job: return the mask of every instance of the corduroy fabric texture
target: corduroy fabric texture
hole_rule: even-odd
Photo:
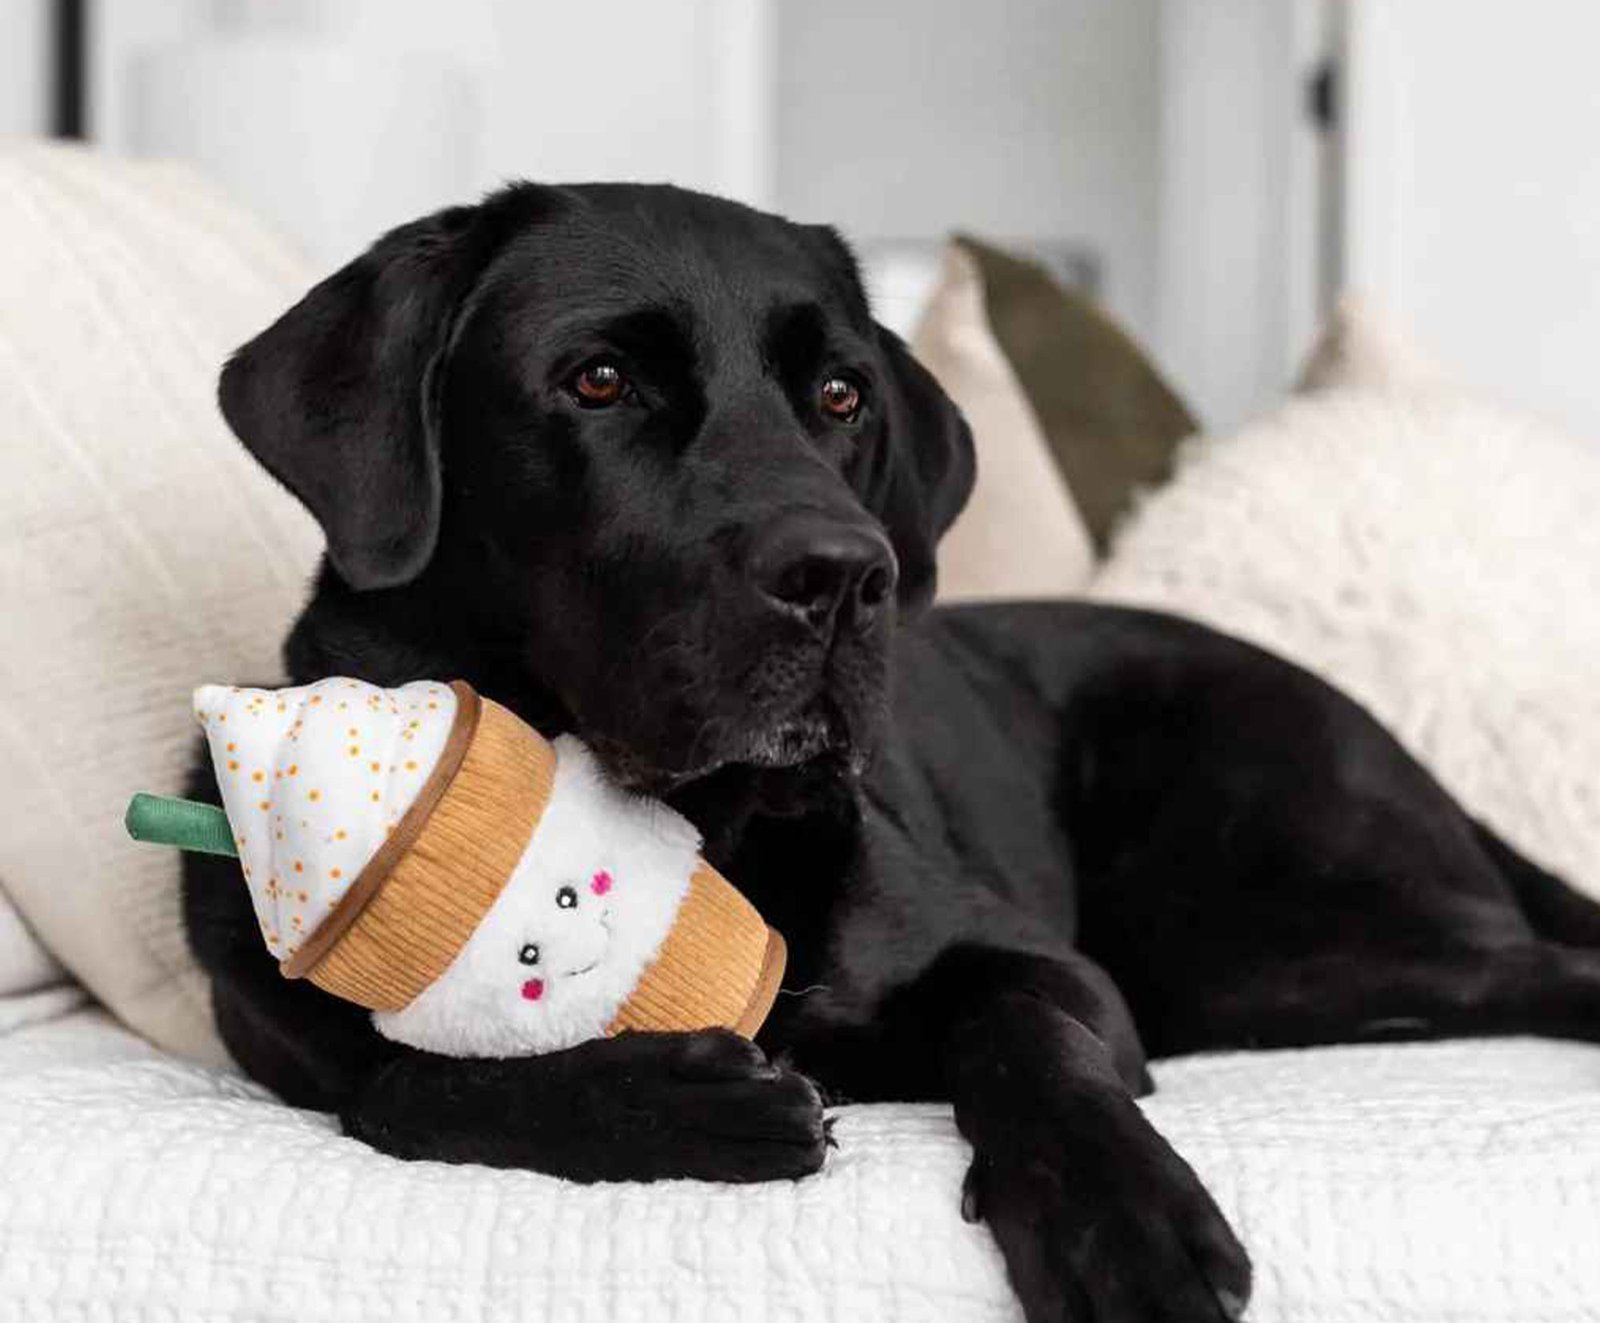
[[[528,843],[552,790],[556,763],[551,745],[505,708],[485,698],[475,731],[459,769],[414,841],[353,922],[307,977],[325,990],[374,1010],[401,1010],[445,971],[506,885]]]
[[[755,908],[715,870],[703,862],[694,873],[676,919],[654,962],[648,967],[607,1032],[614,1033],[626,1030],[674,1030],[726,1026],[751,1034],[764,1018],[777,989],[769,953],[769,929]],[[781,937],[776,974],[782,980]]]

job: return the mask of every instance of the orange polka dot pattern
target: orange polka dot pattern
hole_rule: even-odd
[[[195,717],[205,729],[225,807],[237,841],[242,868],[268,950],[278,960],[288,959],[317,929],[418,794],[439,757],[455,717],[456,697],[445,683],[421,681],[390,690],[338,676],[305,686],[273,690],[207,685],[194,692]]]

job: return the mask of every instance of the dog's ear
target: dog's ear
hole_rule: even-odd
[[[876,332],[891,378],[885,431],[868,488],[867,502],[885,525],[899,562],[898,601],[903,611],[919,610],[932,600],[936,586],[936,545],[970,498],[975,476],[975,456],[971,432],[958,408],[897,335],[880,326]]]
[[[897,335],[881,325],[873,325],[889,380],[885,383],[886,417],[882,443],[871,450],[864,481],[866,505],[882,520],[899,562],[897,597],[902,612],[918,611],[932,600],[936,587],[936,545],[969,499],[975,478],[975,457],[971,433],[958,408]],[[838,232],[828,225],[801,226],[806,243],[821,260],[821,272],[839,298],[867,321],[867,299],[857,259]]]
[[[279,320],[236,352],[222,371],[218,397],[229,426],[263,465],[298,497],[322,525],[335,570],[355,589],[390,587],[411,580],[428,563],[437,541],[441,502],[438,405],[441,366],[460,308],[504,236],[512,190],[477,206],[455,207],[400,227],[380,238],[367,252],[317,285]]]

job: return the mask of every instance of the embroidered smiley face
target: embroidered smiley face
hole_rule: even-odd
[[[611,906],[605,900],[614,886],[613,875],[603,868],[593,873],[586,886],[591,898],[580,903],[579,888],[564,881],[555,890],[552,898],[555,915],[544,914],[537,936],[525,938],[517,952],[517,961],[522,968],[521,997],[528,1001],[540,1001],[553,979],[577,979],[591,973],[603,963],[610,945]]]
[[[405,1009],[374,1013],[374,1023],[384,1036],[429,1051],[472,1056],[501,1057],[568,1047],[605,1033],[667,936],[696,866],[699,838],[690,824],[663,806],[622,791],[609,782],[595,757],[579,742],[565,735],[556,738],[557,769],[549,803],[497,899],[446,971]]]

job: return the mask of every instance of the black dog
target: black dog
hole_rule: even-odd
[[[931,611],[934,541],[962,507],[974,470],[967,427],[927,374],[870,318],[851,258],[834,234],[667,187],[516,188],[395,230],[240,351],[222,375],[221,403],[237,435],[322,521],[329,557],[286,651],[295,681],[343,673],[386,684],[463,676],[549,733],[576,729],[630,785],[668,796],[704,830],[708,852],[790,940],[789,989],[755,1047],[725,1032],[623,1036],[537,1059],[468,1062],[420,1054],[382,1040],[361,1012],[277,975],[242,889],[224,866],[191,859],[185,900],[193,945],[213,976],[219,1027],[242,1066],[293,1103],[338,1111],[348,1132],[397,1155],[533,1167],[583,1180],[677,1176],[750,1180],[801,1176],[824,1159],[823,1099],[948,1099],[974,1151],[964,1210],[992,1226],[1030,1319],[1163,1320],[1237,1316],[1250,1292],[1248,1260],[1197,1178],[1140,1114],[1146,1055],[1401,1036],[1530,1032],[1600,1038],[1600,911],[1480,828],[1356,705],[1299,669],[1195,625],[1157,615],[1069,603]]]

